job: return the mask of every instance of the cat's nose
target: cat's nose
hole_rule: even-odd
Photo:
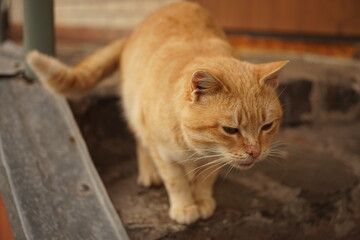
[[[261,151],[260,152],[260,147],[257,143],[256,145],[249,145],[246,147],[246,151],[245,152],[251,156],[251,157],[255,159],[256,158],[259,156]]]

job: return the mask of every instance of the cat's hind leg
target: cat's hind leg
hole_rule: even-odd
[[[146,187],[149,187],[153,185],[161,185],[162,181],[159,175],[157,170],[154,165],[149,150],[145,147],[139,143],[137,143],[137,151],[138,169],[139,173],[137,181],[139,185]]]

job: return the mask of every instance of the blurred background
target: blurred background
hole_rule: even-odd
[[[195,0],[207,8],[228,33],[233,44],[239,48],[283,50],[314,53],[348,57],[358,56],[358,42],[360,38],[360,16],[358,12],[360,8],[360,1],[354,0],[229,0],[225,1],[205,0]],[[56,41],[63,41],[106,42],[119,36],[126,35],[143,19],[152,11],[175,0],[63,0],[55,2]],[[9,23],[7,34],[9,38],[18,41],[22,40],[23,7],[22,0],[2,0],[3,6],[7,1],[8,9]]]

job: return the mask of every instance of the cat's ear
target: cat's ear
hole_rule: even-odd
[[[258,64],[257,65],[259,76],[259,82],[261,86],[263,86],[267,85],[272,87],[277,88],[279,84],[278,77],[280,73],[282,68],[290,61],[286,60],[284,61],[280,61],[272,62],[268,63]]]
[[[221,88],[222,85],[219,80],[210,73],[206,71],[202,70],[198,70],[193,73],[192,78],[192,87],[191,91],[192,99],[196,101],[203,95],[213,95],[217,93]]]

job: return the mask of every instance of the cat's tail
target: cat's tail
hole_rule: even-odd
[[[85,93],[95,87],[98,83],[117,69],[119,65],[120,56],[126,39],[120,39],[109,44],[90,55],[74,67],[70,67],[52,57],[43,54],[36,51],[32,51],[27,54],[26,60],[29,65],[46,87],[48,87],[51,91],[69,97],[77,96]]]

